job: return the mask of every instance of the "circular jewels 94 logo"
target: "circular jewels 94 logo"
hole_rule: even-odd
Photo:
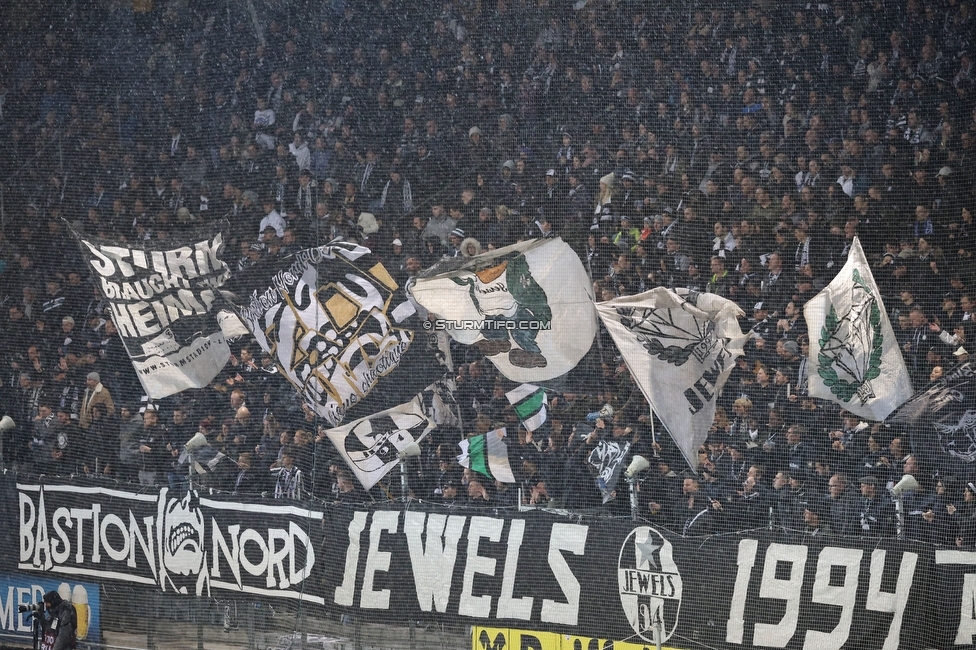
[[[674,561],[672,545],[659,533],[651,527],[637,527],[629,534],[622,546],[618,562],[618,584],[622,607],[632,628],[641,638],[650,643],[665,642],[674,634],[677,624],[682,592],[682,580]]]

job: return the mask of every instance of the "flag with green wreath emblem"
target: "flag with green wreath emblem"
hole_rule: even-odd
[[[913,395],[911,381],[878,289],[859,241],[855,237],[845,265],[829,285],[806,304],[804,311],[810,338],[810,361],[809,392],[811,396],[831,400],[850,412],[867,419],[880,421]]]

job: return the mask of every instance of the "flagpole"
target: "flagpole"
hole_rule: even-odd
[[[650,407],[651,432],[652,442],[653,445],[657,445],[656,431],[655,422],[655,416],[653,408],[654,407]],[[656,447],[654,449],[654,456],[658,457],[658,453]]]

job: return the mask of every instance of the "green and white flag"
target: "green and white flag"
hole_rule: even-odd
[[[855,237],[845,265],[829,285],[806,304],[804,311],[810,338],[810,369],[808,391],[811,396],[831,400],[852,413],[870,420],[881,421],[913,395],[911,381],[878,289],[859,241]]]
[[[429,330],[444,331],[461,344],[475,346],[510,380],[518,383],[547,381],[563,375],[573,369],[590,349],[597,331],[597,322],[592,283],[575,251],[559,238],[525,241],[470,257],[448,258],[421,273],[408,287],[411,297],[434,317],[423,326]]]
[[[507,483],[515,483],[515,479],[509,462],[507,445],[504,440],[506,433],[505,428],[500,428],[486,433],[468,438],[458,443],[462,453],[457,457],[459,464],[474,471],[494,479]]]
[[[506,393],[507,400],[513,405],[515,413],[528,431],[534,431],[543,425],[547,419],[547,410],[548,400],[545,391],[540,387],[530,384],[522,384],[522,385]]]

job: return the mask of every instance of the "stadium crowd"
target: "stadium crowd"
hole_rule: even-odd
[[[967,358],[976,341],[976,274],[973,218],[976,172],[972,3],[968,0],[831,0],[827,2],[677,3],[541,0],[350,3],[276,2],[250,13],[244,2],[190,1],[116,6],[61,3],[38,22],[8,7],[0,56],[3,329],[1,405],[18,425],[3,440],[3,462],[22,471],[185,486],[184,444],[199,430],[227,459],[209,479],[221,490],[338,502],[397,497],[396,479],[365,494],[339,460],[320,425],[252,341],[238,340],[231,362],[210,386],[147,405],[107,310],[68,231],[68,224],[108,240],[162,242],[193,227],[223,225],[228,236],[226,260],[235,268],[342,237],[370,246],[401,283],[445,256],[469,255],[532,238],[562,237],[579,252],[599,301],[663,286],[713,292],[739,303],[752,336],[727,385],[695,475],[663,433],[604,329],[584,363],[550,391],[548,428],[527,435],[505,399],[507,384],[474,348],[454,347],[461,430],[436,431],[409,467],[413,495],[433,501],[489,506],[540,505],[630,513],[623,479],[605,505],[586,458],[601,436],[631,439],[631,450],[654,461],[640,486],[640,516],[687,535],[774,525],[853,535],[892,535],[894,509],[885,487],[912,473],[922,486],[906,496],[908,536],[941,544],[976,545],[976,473],[952,476],[941,466],[920,466],[907,431],[863,420],[807,395],[809,336],[801,309],[842,267],[856,235],[871,263],[916,389]],[[458,439],[507,424],[518,485],[495,484],[456,465]]]

